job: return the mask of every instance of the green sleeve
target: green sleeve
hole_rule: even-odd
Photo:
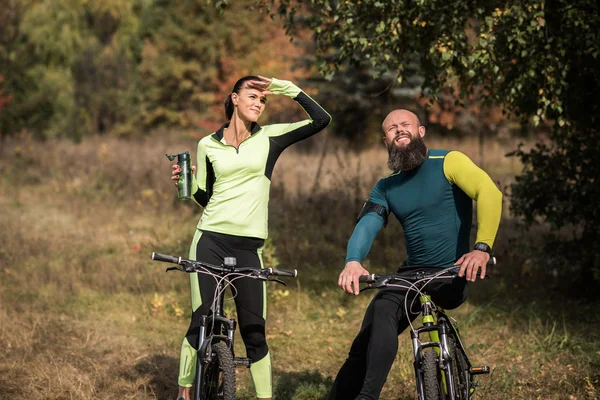
[[[280,80],[272,77],[272,82],[267,89],[275,94],[284,95],[290,97],[300,105],[307,114],[309,118],[298,122],[269,125],[264,127],[266,135],[270,137],[278,136],[277,144],[284,148],[300,140],[302,140],[317,133],[326,127],[331,121],[331,116],[318,103],[290,81]]]
[[[487,244],[492,248],[496,236],[500,221],[502,209],[502,194],[487,173],[477,166],[471,159],[461,152],[455,151],[451,151],[446,156],[444,160],[444,174],[449,182],[456,185],[472,199],[477,202],[477,214],[478,228],[476,242],[482,242]]]
[[[271,83],[267,89],[275,94],[285,95],[294,98],[302,91],[300,88],[289,81],[277,79],[273,77]]]

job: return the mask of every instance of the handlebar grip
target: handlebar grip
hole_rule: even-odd
[[[157,261],[166,262],[176,264],[180,264],[181,260],[181,257],[176,257],[153,252],[152,255],[152,260]]]
[[[296,269],[292,270],[284,270],[272,269],[272,275],[278,276],[293,277],[297,277],[297,271]]]
[[[375,274],[372,274],[368,275],[361,275],[359,278],[359,282],[362,283],[373,283],[375,280]]]

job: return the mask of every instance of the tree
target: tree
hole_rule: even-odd
[[[0,36],[0,60],[8,89],[14,94],[14,100],[0,120],[0,126],[4,131],[13,132],[27,128],[39,137],[57,136],[79,138],[86,134],[106,132],[113,125],[125,120],[128,116],[127,90],[129,85],[136,39],[137,15],[146,0],[112,0],[100,2],[91,2],[84,0],[11,0],[0,12]]]
[[[1,114],[3,109],[12,99],[12,95],[10,94],[4,95],[3,92],[2,88],[0,88],[0,116]],[[0,74],[0,84],[4,81],[4,77]],[[2,132],[0,129],[0,141],[2,138]]]
[[[290,69],[291,60],[297,51],[277,24],[265,24],[269,17],[254,10],[254,0],[237,1],[229,6],[229,13],[225,15],[205,0],[176,2],[156,0],[141,16],[141,32],[144,43],[139,66],[140,75],[137,100],[139,119],[139,125],[147,129],[159,127],[201,128],[204,135],[220,127],[224,120],[223,103],[237,79],[247,75],[265,74],[285,79],[291,79],[299,74]],[[267,112],[289,113],[289,108],[275,107],[270,103]]]
[[[20,4],[11,1],[0,7],[0,74],[2,74],[2,81],[3,91],[8,92],[13,101],[16,97],[18,103],[20,95],[25,89],[25,82],[20,78],[23,67],[23,58],[17,57],[17,51],[18,25],[23,12]],[[17,131],[22,128],[22,123],[14,109],[15,100],[10,106],[5,98],[0,116],[0,131],[4,135],[13,131]]]
[[[511,210],[531,224],[540,217],[553,227],[578,226],[576,241],[581,248],[574,255],[585,277],[599,270],[595,247],[600,217],[593,200],[599,186],[600,170],[595,158],[600,146],[597,129],[600,115],[600,105],[597,99],[600,88],[600,5],[594,0],[553,0],[505,1],[469,0],[458,2],[439,0],[359,0],[355,1],[313,0],[305,6],[299,1],[288,0],[260,1],[282,16],[286,28],[292,36],[299,16],[308,21],[317,45],[320,71],[330,80],[345,64],[368,65],[376,76],[392,72],[401,88],[405,83],[407,66],[416,62],[423,79],[421,88],[424,94],[435,99],[445,88],[458,88],[457,104],[478,90],[485,104],[500,104],[506,114],[514,115],[534,126],[547,123],[552,129],[550,145],[539,145],[528,153],[519,148],[514,154],[525,164],[523,173],[512,186]]]

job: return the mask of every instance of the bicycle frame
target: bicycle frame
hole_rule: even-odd
[[[454,373],[453,365],[454,361],[449,353],[448,335],[450,334],[457,339],[456,349],[461,352],[467,365],[467,369],[463,378],[463,382],[472,382],[472,376],[470,373],[472,366],[469,360],[461,340],[457,329],[450,321],[449,317],[440,309],[434,310],[431,299],[429,295],[421,295],[419,298],[421,304],[422,316],[422,326],[411,331],[411,336],[415,361],[414,365],[417,388],[419,398],[424,398],[424,392],[423,381],[420,367],[423,359],[423,349],[433,347],[440,358],[440,370],[442,374],[441,378],[444,392],[450,399],[458,398],[458,393],[455,392],[455,387],[447,382],[454,382]],[[421,333],[428,333],[429,337],[429,342],[421,342],[420,337]],[[470,398],[473,388],[468,388],[468,397]],[[487,369],[483,368],[482,372]]]
[[[196,363],[194,400],[200,400],[200,393],[206,385],[204,381],[204,368],[212,359],[213,350],[211,346],[215,343],[216,357],[220,362],[225,359],[228,364],[220,370],[229,376],[227,386],[229,393],[228,398],[235,394],[235,376],[232,369],[237,366],[250,367],[251,363],[249,358],[234,357],[234,337],[236,326],[236,321],[226,317],[223,312],[223,299],[225,288],[237,278],[230,276],[248,277],[264,281],[277,282],[285,285],[284,281],[272,277],[297,277],[297,270],[281,270],[273,268],[260,268],[248,267],[236,268],[236,259],[232,257],[225,257],[222,265],[218,266],[203,262],[152,252],[152,260],[174,264],[178,266],[167,268],[167,271],[176,270],[188,273],[207,273],[216,277],[221,277],[217,281],[212,314],[201,316]],[[223,348],[221,341],[227,345]],[[227,354],[228,350],[231,354]]]
[[[418,398],[423,399],[427,396],[438,397],[430,392],[433,387],[430,382],[437,380],[439,393],[443,399],[456,399],[469,400],[477,385],[474,379],[475,375],[490,373],[489,366],[473,367],[468,358],[457,328],[444,311],[434,304],[431,297],[422,289],[433,280],[448,272],[443,278],[456,276],[459,271],[457,266],[447,267],[438,272],[430,273],[424,270],[438,269],[438,266],[405,266],[402,271],[392,275],[378,275],[374,274],[361,276],[359,281],[371,285],[361,290],[372,288],[399,287],[407,290],[405,300],[406,314],[410,314],[408,303],[408,293],[412,290],[417,292],[421,307],[422,326],[415,328],[409,320],[414,360],[414,369]],[[433,371],[431,367],[434,360],[436,364],[437,378],[431,375]],[[421,341],[421,335],[428,334],[429,341]],[[436,358],[432,359],[432,353],[429,349],[435,350]],[[496,261],[493,257],[489,264],[495,265]],[[426,394],[426,386],[429,394]]]
[[[427,348],[434,348],[440,359],[440,369],[446,373],[442,375],[442,382],[444,391],[451,399],[455,398],[454,388],[453,385],[448,385],[447,382],[452,382],[452,360],[448,352],[447,333],[446,323],[438,323],[437,317],[433,311],[433,305],[430,296],[422,294],[419,298],[421,304],[422,316],[422,326],[411,331],[411,337],[415,361],[414,365],[417,388],[419,398],[424,398],[424,385],[421,372],[421,365],[423,358],[423,350]],[[420,337],[421,333],[429,333],[429,342],[421,342]]]
[[[205,315],[201,316],[196,366],[194,399],[200,399],[200,391],[204,384],[203,379],[203,365],[211,359],[204,358],[207,354],[209,358],[212,353],[205,350],[216,341],[225,341],[233,356],[233,345],[236,326],[236,321],[228,318],[223,314],[223,294],[225,287],[225,281],[221,279],[216,289],[219,294],[216,300],[214,312],[209,316]],[[250,359],[238,359],[239,365],[250,366]],[[213,326],[212,332],[208,329]],[[225,335],[222,334],[225,329]]]

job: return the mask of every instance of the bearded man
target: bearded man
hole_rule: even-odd
[[[338,285],[349,294],[359,295],[359,277],[370,273],[360,264],[366,257],[377,234],[387,223],[389,213],[393,213],[402,225],[408,258],[403,266],[427,265],[445,267],[460,264],[459,277],[429,287],[429,292],[435,303],[446,309],[456,308],[467,299],[468,281],[473,282],[479,277],[484,278],[501,217],[502,195],[488,175],[461,152],[427,148],[423,140],[426,130],[414,113],[401,109],[392,111],[383,121],[384,141],[389,152],[388,167],[394,172],[376,184],[362,210],[353,233],[348,243],[345,267],[339,276]],[[387,288],[377,292],[367,309],[359,332],[352,344],[348,357],[338,373],[329,396],[329,400],[373,400],[378,399],[397,352],[399,335],[419,313],[406,314],[404,305],[406,290],[398,288]],[[473,200],[477,201],[477,215],[478,227],[475,246],[470,247],[470,232],[472,224]],[[415,297],[408,296],[409,303]]]

